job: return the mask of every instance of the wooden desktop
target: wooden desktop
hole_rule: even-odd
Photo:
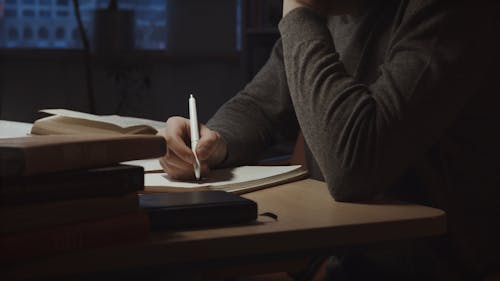
[[[258,202],[259,213],[270,212],[278,216],[277,220],[262,216],[254,224],[213,228],[152,232],[147,240],[139,243],[79,251],[40,259],[10,266],[2,270],[2,280],[20,280],[34,278],[64,278],[81,274],[94,273],[115,276],[117,272],[155,272],[159,274],[183,274],[197,277],[194,279],[224,275],[220,270],[225,268],[225,275],[236,275],[249,264],[275,264],[280,271],[294,266],[292,261],[319,254],[332,253],[347,246],[365,245],[433,236],[445,233],[445,213],[440,210],[419,205],[399,203],[360,204],[335,202],[330,195],[325,183],[309,179],[304,180],[258,191],[243,195]],[[266,272],[269,268],[261,267],[259,271]]]

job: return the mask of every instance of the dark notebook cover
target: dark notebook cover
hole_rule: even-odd
[[[135,192],[144,189],[144,169],[138,166],[124,165],[117,164],[113,166],[69,171],[32,176],[14,177],[0,177],[0,205],[6,205],[36,203],[64,200],[90,198],[108,196],[117,196]]]
[[[189,192],[163,193],[144,194],[139,196],[140,207],[146,210],[150,217],[151,225],[154,230],[177,228],[184,228],[212,226],[216,226],[249,222],[257,219],[257,204],[253,201],[225,191],[193,191]]]

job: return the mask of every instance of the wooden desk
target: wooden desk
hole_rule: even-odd
[[[331,197],[324,183],[308,179],[255,192],[244,196],[259,202],[259,213],[272,212],[278,215],[278,222],[261,216],[256,224],[217,228],[152,233],[147,241],[134,244],[88,250],[51,257],[12,267],[7,273],[9,278],[23,279],[32,276],[63,276],[67,274],[160,266],[164,268],[179,268],[183,265],[191,265],[192,270],[203,270],[203,264],[214,263],[222,267],[225,262],[234,263],[240,259],[244,264],[249,258],[256,260],[262,257],[291,256],[302,253],[313,254],[335,249],[343,246],[424,237],[445,233],[445,215],[443,211],[423,206],[403,204],[356,204],[335,202]]]

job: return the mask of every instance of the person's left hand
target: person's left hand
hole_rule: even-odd
[[[306,7],[306,5],[302,3],[297,0],[283,0],[283,17],[285,17],[288,13],[296,8],[302,7]]]

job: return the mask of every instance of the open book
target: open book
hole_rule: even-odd
[[[157,131],[165,126],[164,122],[132,117],[127,117],[115,115],[105,115],[101,116],[63,109],[46,109],[40,111],[53,115],[38,120],[32,125],[31,134],[41,135],[64,134],[150,134],[155,135]]]
[[[232,168],[213,170],[207,177],[202,179],[201,183],[193,182],[179,181],[169,178],[167,174],[163,173],[151,173],[145,174],[145,190],[154,192],[171,191],[178,191],[198,189],[207,189],[222,190],[239,194],[253,191],[306,178],[308,175],[307,171],[299,165],[293,166],[244,166]]]

